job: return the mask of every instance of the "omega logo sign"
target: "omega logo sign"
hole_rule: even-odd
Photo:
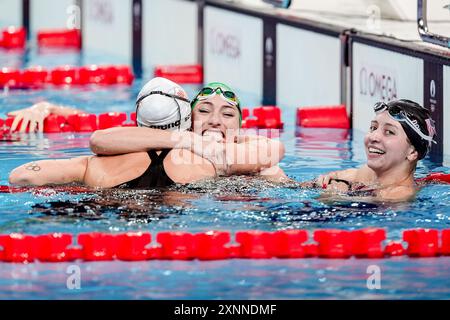
[[[436,85],[434,80],[431,80],[430,83],[430,96],[431,98],[435,98],[436,92]]]
[[[239,58],[241,54],[241,42],[239,37],[234,34],[228,32],[217,30],[214,28],[212,28],[209,33],[210,52],[215,55],[229,57],[227,58],[235,59]]]
[[[362,67],[359,74],[359,78],[360,94],[366,96],[375,97],[380,100],[385,101],[389,101],[397,99],[397,83],[396,78],[392,75],[386,73],[388,72],[379,72],[375,70],[370,70],[365,67]]]

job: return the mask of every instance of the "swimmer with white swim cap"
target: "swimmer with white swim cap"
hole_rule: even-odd
[[[242,121],[242,117],[239,98],[230,87],[220,82],[211,82],[199,91],[191,103],[192,111],[192,125],[191,132],[184,133],[184,141],[191,145],[190,141],[199,141],[204,143],[192,143],[192,151],[210,160],[215,166],[217,175],[256,174],[275,182],[283,182],[288,180],[285,174],[277,165],[284,155],[284,145],[278,141],[259,136],[240,136],[239,132]],[[91,136],[91,148],[94,153],[105,155],[111,155],[148,150],[155,147],[155,132],[148,128],[115,128],[99,131]],[[175,148],[174,144],[168,138],[164,146],[168,148]],[[171,115],[171,119],[176,119],[175,115]],[[164,99],[171,99],[167,95]],[[223,149],[222,156],[219,150]],[[184,105],[181,110],[186,110]],[[143,93],[143,97],[147,96]]]
[[[136,103],[136,118],[138,126],[164,130],[169,129],[188,130],[191,126],[191,113],[190,102],[186,92],[177,84],[165,78],[157,77],[149,81],[141,90],[138,95]]]
[[[130,146],[131,151],[112,156],[86,156],[69,159],[53,160],[43,160],[25,164],[13,170],[9,178],[11,184],[18,185],[29,185],[33,186],[78,183],[93,187],[104,188],[120,187],[125,188],[141,188],[166,187],[176,183],[188,183],[217,176],[217,165],[212,162],[226,150],[224,144],[215,142],[206,137],[200,145],[193,143],[195,133],[186,131],[190,126],[191,107],[185,91],[178,85],[164,78],[155,78],[148,82],[142,89],[137,98],[136,104],[138,124],[142,127],[130,128],[115,128],[115,130],[103,130],[107,134],[113,135],[108,142],[113,145],[117,143],[122,144],[124,140]],[[269,156],[264,160],[264,164],[257,163],[239,167],[240,171],[250,173],[270,167],[273,161],[277,163],[280,159],[279,153],[274,156],[275,161]],[[242,144],[237,147],[237,151],[255,152],[252,147],[248,148]],[[143,143],[146,151],[133,152],[132,148]],[[97,134],[93,133],[90,143],[95,143]],[[205,153],[203,148],[208,147],[207,158],[202,157]],[[27,170],[31,165],[40,170]],[[119,135],[119,141],[113,140]],[[280,147],[274,142],[275,148]]]

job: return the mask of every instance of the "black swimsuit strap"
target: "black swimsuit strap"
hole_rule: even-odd
[[[145,189],[157,187],[166,187],[174,184],[175,182],[169,177],[165,171],[164,165],[163,161],[171,149],[163,149],[158,156],[155,150],[151,150],[147,152],[151,162],[145,172],[140,176],[121,185],[125,188],[134,189]]]
[[[157,154],[155,150],[150,150],[147,152],[151,160],[151,166],[160,165],[158,164],[163,164],[163,162],[165,158],[170,151],[170,149],[163,149],[159,155]]]
[[[340,179],[336,178],[332,178],[331,177],[330,182],[333,181],[342,183],[346,184],[349,188],[350,190],[352,186],[352,183],[347,180]]]
[[[330,179],[330,181],[334,181],[346,184],[348,186],[348,190],[347,194],[351,196],[375,196],[376,194],[376,189],[372,188],[368,188],[368,187],[362,184],[358,185],[357,183],[355,188],[354,184],[346,180],[335,178],[337,179]]]

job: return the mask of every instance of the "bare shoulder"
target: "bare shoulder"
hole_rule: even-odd
[[[146,152],[135,152],[137,153],[132,153],[113,156],[93,156],[89,158],[85,178],[85,184],[91,186],[105,188],[112,187],[131,180],[143,174],[151,162]]]
[[[376,178],[375,173],[374,171],[367,166],[367,164],[364,165],[359,168],[353,170],[355,170],[353,174],[354,174],[354,178],[357,182],[358,181],[365,183],[368,183],[372,181]]]
[[[382,200],[393,201],[408,201],[413,200],[415,196],[417,191],[415,187],[413,186],[397,186],[382,190],[380,191],[379,195]]]

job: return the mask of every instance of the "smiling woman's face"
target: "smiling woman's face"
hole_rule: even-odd
[[[404,165],[406,160],[406,162],[410,163],[417,160],[417,153],[414,148],[410,143],[400,123],[394,120],[389,116],[387,110],[376,115],[371,124],[369,131],[366,135],[364,140],[367,157],[367,165],[375,171],[387,171],[397,166]]]
[[[226,138],[227,141],[233,141],[234,137],[238,135],[240,118],[239,109],[223,99],[220,95],[215,95],[210,98],[197,103],[192,112],[192,121],[193,119],[192,127],[194,132],[201,135],[213,136],[217,138],[216,141],[222,141]]]

